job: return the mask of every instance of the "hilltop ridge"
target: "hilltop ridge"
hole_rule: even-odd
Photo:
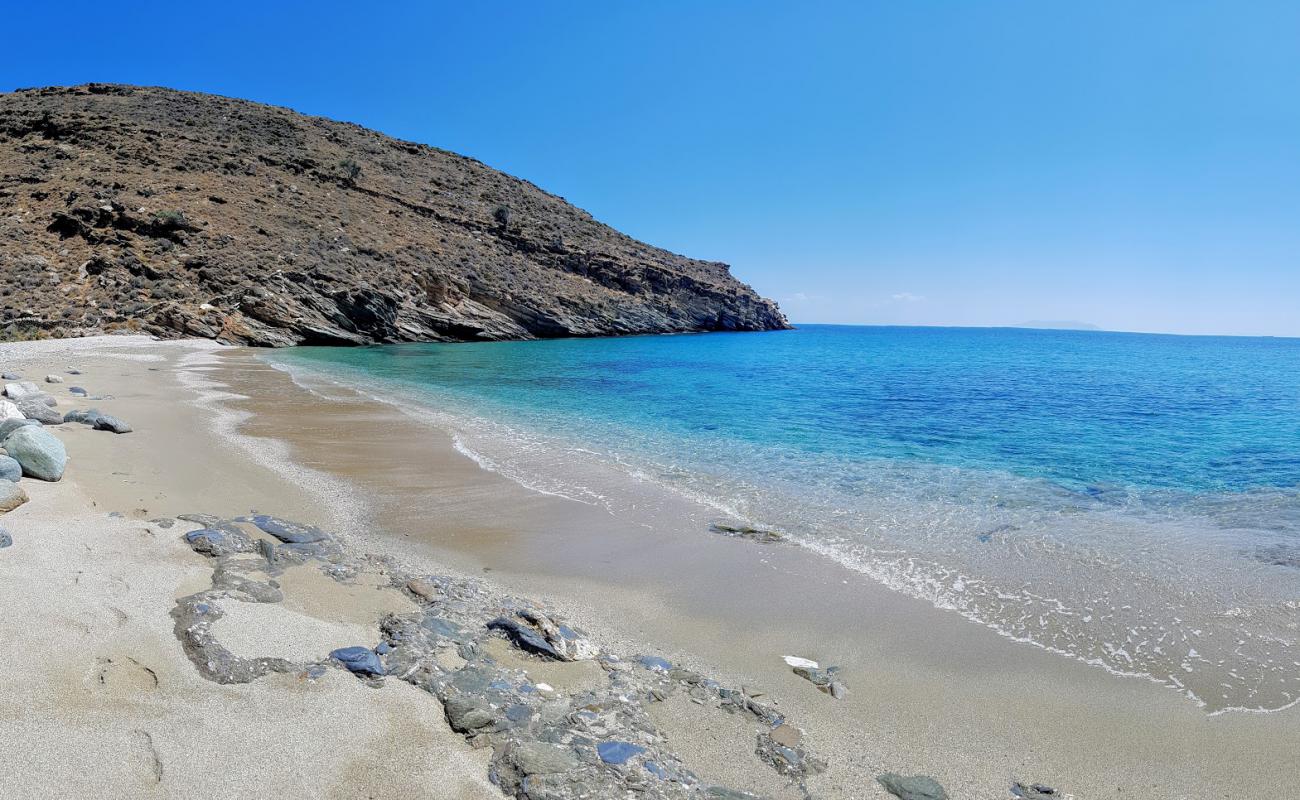
[[[728,265],[683,257],[623,235],[556,196],[467,157],[344,123],[241,100],[153,87],[91,84],[67,88],[28,89],[0,95],[0,334],[9,338],[85,335],[120,330],[142,331],[166,338],[193,336],[263,346],[509,339],[699,331],[781,329],[789,326],[777,307],[731,276]]]

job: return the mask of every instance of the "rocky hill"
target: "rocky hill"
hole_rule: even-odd
[[[508,339],[688,331],[777,329],[788,326],[775,304],[733,278],[724,264],[685,258],[627,237],[552,194],[468,158],[347,124],[244,101],[157,88],[96,84],[0,93],[0,335],[6,338],[77,335],[135,329],[166,337],[195,336],[256,345],[345,344],[410,341]]]

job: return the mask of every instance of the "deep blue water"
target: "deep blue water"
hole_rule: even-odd
[[[806,326],[789,332],[336,349],[304,348],[273,355],[276,362],[426,401],[475,453],[525,482],[606,498],[619,490],[594,476],[597,466],[649,480],[740,518],[782,529],[802,543],[869,576],[1037,644],[1185,688],[1210,706],[1275,707],[1300,696],[1300,675],[1263,674],[1284,655],[1300,662],[1300,644],[1274,642],[1288,624],[1286,603],[1300,598],[1300,340],[1006,329]],[[1254,663],[1253,688],[1211,689],[1230,660],[1239,674]],[[1241,630],[1258,648],[1227,645]],[[1227,613],[1250,622],[1213,625]],[[1153,630],[1173,638],[1153,645]]]

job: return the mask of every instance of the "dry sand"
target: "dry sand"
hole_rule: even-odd
[[[24,480],[32,502],[0,518],[15,544],[0,554],[0,797],[101,798],[109,797],[501,798],[487,779],[487,751],[475,751],[447,727],[435,698],[407,684],[391,681],[378,691],[336,669],[313,683],[290,675],[272,675],[251,684],[222,686],[201,678],[173,636],[170,613],[176,596],[210,579],[211,569],[179,539],[184,527],[162,530],[146,518],[202,510],[233,513],[261,503],[307,512],[315,501],[217,441],[177,385],[169,363],[189,350],[185,345],[155,345],[114,338],[0,347],[2,367],[39,377],[74,364],[86,370],[75,382],[116,397],[93,405],[136,421],[137,432],[120,437],[72,425],[57,429],[72,458],[65,479],[55,484]],[[363,633],[370,644],[376,634],[330,600],[312,602],[310,581],[295,581],[285,594],[316,612],[280,609],[298,620],[271,620],[251,609],[226,609],[239,624],[238,647],[270,656],[284,650],[320,651]]]
[[[0,367],[37,377],[78,365],[87,374],[70,380],[114,400],[65,402],[60,408],[96,406],[136,424],[136,432],[122,437],[70,425],[58,428],[72,459],[62,483],[24,482],[32,502],[0,519],[16,539],[0,556],[0,702],[0,798],[41,792],[46,796],[500,797],[486,779],[487,752],[472,750],[446,727],[435,698],[397,681],[376,690],[336,670],[315,683],[278,674],[241,686],[218,686],[199,677],[172,634],[172,601],[204,584],[211,570],[179,540],[183,526],[161,531],[150,518],[196,511],[231,516],[257,509],[343,531],[356,547],[483,576],[511,590],[559,604],[592,633],[628,652],[654,652],[765,693],[831,768],[809,784],[816,798],[886,798],[871,778],[881,771],[934,774],[955,798],[1009,798],[1011,780],[1042,781],[1080,798],[1242,798],[1299,796],[1300,711],[1209,717],[1177,694],[1144,680],[1124,679],[1022,644],[872,584],[797,547],[755,545],[682,527],[694,515],[657,504],[655,520],[621,519],[587,506],[530,492],[458,455],[445,434],[390,406],[339,390],[337,403],[308,394],[246,352],[116,338],[0,346]],[[291,574],[282,583],[287,601],[275,609],[227,606],[226,625],[241,653],[301,657],[357,638],[385,608],[405,601],[372,575],[345,596],[318,576]],[[787,790],[752,755],[752,734],[731,717],[702,727],[675,705],[680,698],[657,709],[657,722],[702,776],[782,797]],[[789,652],[840,665],[851,694],[837,702],[792,674],[780,658]],[[530,665],[540,680],[562,687],[597,678],[576,668]]]

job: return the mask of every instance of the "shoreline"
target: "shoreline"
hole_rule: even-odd
[[[627,653],[657,654],[730,684],[754,686],[799,729],[810,754],[827,762],[826,771],[803,778],[813,797],[888,797],[873,779],[882,771],[934,775],[954,797],[1009,797],[1012,781],[1048,784],[1077,797],[1244,797],[1291,790],[1298,775],[1286,762],[1300,727],[1296,711],[1209,717],[1164,687],[1116,677],[1052,654],[1017,647],[992,631],[877,586],[806,551],[684,531],[656,530],[654,534],[573,501],[538,495],[482,468],[457,451],[448,435],[370,399],[327,400],[309,394],[249,351],[111,338],[2,347],[4,365],[28,361],[31,374],[59,371],[67,359],[95,359],[83,382],[128,387],[100,406],[135,423],[138,432],[109,441],[105,432],[57,430],[73,458],[64,482],[31,490],[32,502],[0,520],[23,540],[25,525],[66,494],[65,518],[79,493],[100,509],[124,512],[124,519],[97,522],[95,527],[141,526],[158,513],[247,514],[250,508],[339,531],[344,546],[395,557],[413,569],[480,577],[498,589],[542,599],[589,631],[593,639]],[[716,719],[696,730],[673,701],[657,708],[670,745],[702,756],[701,779],[740,777],[757,762],[752,735],[741,736]],[[173,528],[132,558],[146,574],[152,552],[162,548],[187,587],[212,569],[178,540],[183,528]],[[838,701],[790,671],[785,654],[839,665],[849,694]],[[487,776],[483,755],[448,730],[438,746],[461,754],[468,797]],[[348,703],[389,702],[391,679]],[[208,687],[184,661],[175,676],[200,694]],[[149,474],[125,480],[101,473],[116,461]],[[421,693],[409,707],[441,720],[436,700]],[[347,693],[356,679],[333,669],[322,682]],[[124,349],[159,361],[91,355]],[[270,692],[264,679],[244,685],[252,694]],[[14,561],[11,548],[0,552],[0,565]]]

